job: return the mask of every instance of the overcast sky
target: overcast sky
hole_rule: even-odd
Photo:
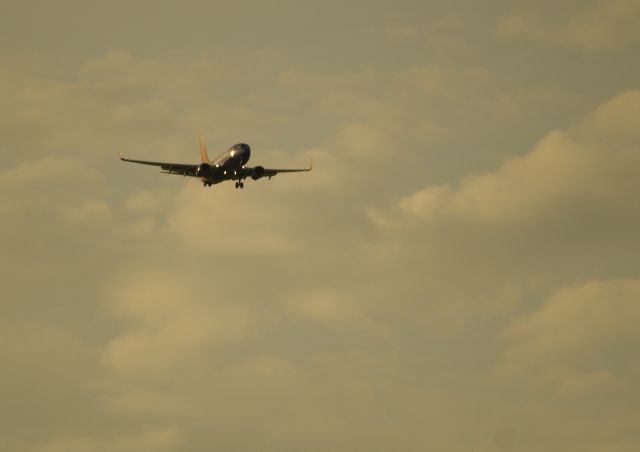
[[[0,9],[0,449],[7,452],[408,451],[634,452],[640,449],[640,122],[640,0],[449,1],[181,1],[3,1]],[[313,158],[314,172],[247,182],[243,191],[228,183],[205,189],[198,180],[159,174],[158,169],[119,162],[118,153],[139,159],[198,162],[198,135],[204,135],[211,157],[240,141],[252,145],[251,163],[272,167],[304,167]]]

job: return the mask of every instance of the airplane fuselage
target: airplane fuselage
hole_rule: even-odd
[[[232,146],[226,151],[210,162],[210,164],[202,163],[198,166],[197,175],[202,181],[204,185],[211,185],[219,183],[226,180],[236,180],[240,181],[245,178],[244,167],[250,159],[251,151],[250,146],[245,143],[239,143]]]

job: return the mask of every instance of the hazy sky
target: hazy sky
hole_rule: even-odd
[[[634,452],[640,449],[640,73],[640,0],[483,1],[308,2],[6,1],[0,1],[0,393],[0,450],[9,452],[402,451]],[[247,183],[242,192],[229,183],[205,189],[198,180],[162,175],[156,169],[119,162],[118,152],[134,158],[196,163],[199,135],[204,133],[211,156],[240,141],[252,145],[252,165],[301,167],[314,160],[314,172]]]

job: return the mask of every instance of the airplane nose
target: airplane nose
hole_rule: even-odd
[[[244,160],[246,164],[246,160],[247,162],[249,158],[251,153],[251,150],[249,145],[245,143],[243,143],[239,146],[241,147],[241,152],[245,155],[245,159]]]

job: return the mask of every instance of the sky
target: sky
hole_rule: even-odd
[[[165,1],[2,1],[0,8],[0,450],[13,452],[398,451],[630,452],[640,450],[640,234],[640,58],[640,0],[469,1]],[[157,169],[120,162],[117,156],[185,163],[198,162],[198,136],[204,135],[211,157],[240,141],[252,145],[251,164],[277,168],[315,166],[312,172],[251,181],[238,191],[229,182],[205,189],[197,179],[160,175]]]

